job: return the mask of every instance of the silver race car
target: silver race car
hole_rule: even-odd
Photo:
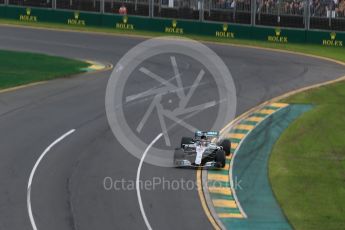
[[[230,154],[231,144],[230,140],[227,139],[219,140],[219,132],[211,131],[207,132],[203,131],[197,131],[194,138],[187,137],[183,137],[181,141],[181,147],[175,149],[174,158],[174,164],[176,167],[197,168],[201,167],[204,168],[224,168],[226,160],[226,156]]]

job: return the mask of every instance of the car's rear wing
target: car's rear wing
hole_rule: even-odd
[[[199,139],[203,136],[206,136],[208,138],[218,138],[219,136],[219,132],[215,131],[196,131],[195,134],[195,139]]]

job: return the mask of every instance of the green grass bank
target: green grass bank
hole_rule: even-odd
[[[89,64],[81,61],[45,55],[40,54],[36,54],[24,52],[17,52],[0,50],[0,89],[3,89],[27,84],[42,81],[50,80],[52,79],[70,76],[75,74],[83,72],[82,68],[85,68],[89,66]]]
[[[285,100],[283,102],[294,103],[311,104],[315,106],[312,110],[306,113],[288,127],[276,143],[270,158],[269,167],[269,175],[274,193],[287,218],[295,229],[345,229],[345,183],[345,82],[341,82],[300,93]]]

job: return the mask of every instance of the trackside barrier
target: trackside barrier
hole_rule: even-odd
[[[213,23],[187,20],[163,19],[134,16],[126,16],[85,12],[62,10],[58,10],[47,8],[29,8],[12,6],[0,5],[0,18],[17,20],[24,22],[46,22],[63,24],[71,26],[79,26],[113,28],[118,30],[162,32],[168,35],[196,35],[209,36],[221,39],[251,39],[265,41],[273,43],[308,43],[331,47],[345,47],[345,33],[341,32],[312,31],[301,29],[295,29],[264,27],[223,23]]]

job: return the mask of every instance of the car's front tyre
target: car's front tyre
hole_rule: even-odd
[[[217,169],[218,168],[224,168],[226,163],[226,154],[224,150],[218,150],[217,149],[215,159]]]
[[[219,144],[220,147],[221,145],[224,151],[225,151],[226,156],[230,155],[231,151],[231,141],[228,139],[223,139]]]

